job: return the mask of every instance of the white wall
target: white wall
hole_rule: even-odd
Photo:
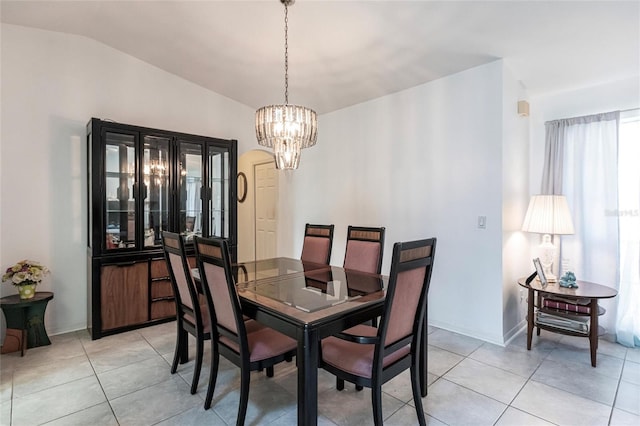
[[[47,311],[47,329],[51,334],[86,328],[86,263],[87,225],[85,125],[92,116],[136,125],[239,140],[239,154],[254,146],[254,110],[87,38],[3,24],[1,28],[2,95],[0,158],[0,210],[2,214],[0,226],[0,267],[4,268],[23,258],[38,260],[50,267],[52,273],[38,289],[52,291],[56,294]],[[1,295],[17,293],[9,283],[1,286]]]
[[[582,116],[619,110],[623,110],[640,108],[640,77],[628,79],[610,82],[602,85],[532,97],[531,102],[531,139],[530,162],[530,191],[532,195],[540,193],[544,160],[545,140],[545,121]],[[613,330],[615,323],[614,307],[617,302],[616,299],[609,299],[598,302],[608,311],[600,320],[600,324],[609,330]],[[539,235],[531,238],[533,253],[539,244]]]
[[[521,231],[522,221],[525,215],[529,199],[529,117],[520,117],[517,112],[517,101],[528,99],[526,90],[505,63],[503,71],[503,136],[502,177],[503,211],[502,222],[503,234],[502,238],[503,286],[502,300],[503,304],[503,329],[505,341],[514,337],[526,324],[526,290],[517,284],[517,279],[528,274],[532,267],[528,236]]]
[[[299,258],[305,222],[336,224],[332,264],[343,264],[346,228],[350,224],[388,227],[383,272],[388,274],[393,242],[434,236],[439,239],[430,297],[430,320],[431,324],[500,344],[513,328],[518,316],[508,312],[503,320],[503,309],[513,310],[511,257],[502,253],[513,244],[511,216],[520,216],[522,208],[521,181],[513,187],[506,180],[521,179],[522,123],[507,115],[508,106],[519,94],[513,77],[508,75],[501,60],[395,94],[321,116],[318,145],[303,151],[300,170],[280,174],[278,254]],[[47,314],[47,328],[52,334],[86,327],[86,172],[85,123],[93,116],[139,125],[239,140],[239,155],[256,147],[251,109],[86,38],[2,24],[2,119],[0,155],[1,212],[0,237],[0,268],[27,256],[47,264],[54,272],[39,289],[56,292]],[[477,216],[487,216],[487,230],[477,229]],[[2,295],[16,292],[5,284]]]
[[[502,302],[502,101],[502,62],[498,61],[398,93],[321,116],[317,146],[303,151],[299,170],[281,177],[281,198],[295,208],[295,213],[281,212],[279,252],[289,256],[300,256],[305,222],[336,224],[331,264],[342,265],[348,225],[381,226],[387,227],[383,273],[389,273],[393,242],[433,237],[439,238],[430,293],[429,320],[434,325],[498,343],[503,343]],[[487,217],[487,230],[477,230],[477,218],[480,214]]]

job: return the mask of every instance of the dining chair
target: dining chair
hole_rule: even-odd
[[[384,247],[385,227],[366,227],[348,226],[347,239],[343,267],[346,269],[378,274],[382,273],[381,271]],[[373,318],[369,321],[372,326],[377,326],[377,318]],[[356,390],[362,390],[362,386],[356,384]]]
[[[393,249],[392,262],[383,312],[379,328],[363,325],[358,325],[333,336],[323,339],[321,343],[321,357],[320,366],[340,379],[339,391],[343,389],[345,380],[372,389],[372,399],[374,423],[382,426],[382,413],[381,386],[408,368],[410,369],[413,396],[419,423],[425,425],[425,421],[419,384],[419,356],[427,356],[420,353],[420,337],[426,314],[428,293],[436,246],[436,238],[416,241],[396,243]]]
[[[346,247],[343,268],[365,272],[379,274],[381,273],[382,262],[384,247],[385,228],[348,226]]]
[[[259,325],[253,320],[245,322],[235,284],[231,265],[227,239],[194,237],[197,264],[201,272],[201,282],[207,301],[210,324],[215,331],[211,340],[211,364],[209,382],[204,407],[210,409],[216,383],[220,354],[240,368],[241,377],[240,401],[236,425],[244,425],[248,402],[250,379],[250,372],[271,368],[276,364],[285,360],[291,360],[297,349],[297,341],[269,327]]]
[[[178,363],[185,364],[188,360],[188,333],[194,336],[196,341],[196,356],[193,376],[191,386],[191,394],[196,394],[202,364],[204,341],[211,338],[210,324],[206,300],[201,300],[195,287],[186,255],[184,240],[179,234],[163,231],[162,236],[163,249],[171,281],[176,307],[177,338],[174,356],[171,368],[171,374],[176,374]]]
[[[303,246],[301,257],[301,261],[328,265],[330,263],[334,226],[333,224],[329,225],[316,225],[307,223],[305,226],[305,230]]]

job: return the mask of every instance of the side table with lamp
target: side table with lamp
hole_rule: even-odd
[[[528,289],[527,330],[527,350],[531,349],[533,329],[537,328],[538,336],[541,329],[562,334],[589,338],[590,344],[591,365],[596,368],[596,353],[598,345],[598,336],[604,333],[605,329],[599,326],[598,318],[606,312],[598,303],[599,299],[611,298],[617,295],[617,290],[603,285],[582,281],[576,281],[577,287],[563,287],[558,282],[545,284],[545,280],[520,278],[517,284]],[[537,313],[567,318],[568,320],[582,318],[587,326],[583,329],[572,329],[559,324],[546,323],[538,318]],[[564,305],[552,305],[543,303],[546,298],[553,300],[559,298],[565,299],[570,302]],[[584,310],[576,311],[565,309],[569,305],[578,305],[579,300],[587,300]]]
[[[536,273],[527,278],[518,279],[519,285],[528,289],[527,318],[527,350],[531,349],[533,331],[536,327],[538,336],[541,329],[562,334],[589,338],[590,346],[591,365],[596,368],[596,353],[598,345],[598,336],[604,333],[604,329],[598,325],[598,318],[606,312],[598,303],[599,299],[611,298],[617,295],[616,290],[606,286],[589,282],[575,280],[575,275],[569,271],[559,281],[553,272],[553,265],[556,255],[556,249],[552,241],[552,235],[574,235],[574,227],[566,198],[561,195],[536,195],[531,198],[521,230],[527,232],[543,234],[542,242],[539,247],[540,259],[534,259]]]

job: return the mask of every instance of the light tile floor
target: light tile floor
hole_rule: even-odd
[[[194,362],[178,366],[178,374],[169,374],[175,339],[175,323],[169,323],[92,341],[85,331],[51,337],[53,345],[28,350],[23,359],[17,353],[0,355],[0,425],[181,425],[235,425],[239,395],[239,370],[222,358],[213,407],[205,412],[203,402],[207,384],[209,352],[208,344],[198,392],[193,396],[189,392]],[[429,425],[640,425],[640,349],[629,349],[604,339],[599,341],[598,368],[591,367],[587,340],[544,332],[535,338],[532,351],[526,351],[525,336],[520,336],[505,348],[439,329],[429,328],[429,393],[423,403]],[[276,376],[270,379],[260,373],[253,373],[246,425],[296,425],[296,368],[293,362],[276,365]],[[319,425],[372,425],[370,390],[356,392],[351,384],[341,392],[336,391],[334,377],[322,370],[319,374]],[[406,372],[383,386],[383,411],[386,425],[417,425],[409,378]]]

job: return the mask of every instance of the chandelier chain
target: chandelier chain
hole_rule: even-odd
[[[285,38],[284,42],[285,82],[285,104],[264,106],[256,111],[256,135],[259,145],[272,148],[274,153],[276,168],[282,170],[297,169],[299,164],[301,149],[315,146],[317,139],[317,113],[311,109],[303,106],[288,104],[288,94],[289,90],[288,77],[288,6],[293,5],[296,0],[279,0],[285,7],[284,22]]]
[[[285,105],[289,104],[288,103],[288,9],[286,1],[284,5],[285,7],[285,20],[284,18],[285,26]]]

